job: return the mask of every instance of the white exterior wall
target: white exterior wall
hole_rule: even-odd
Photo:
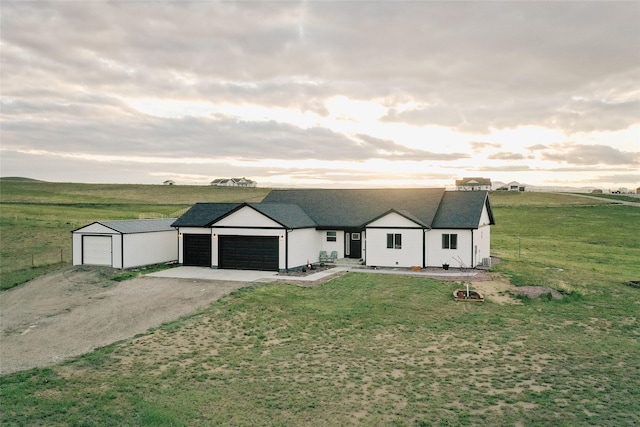
[[[474,236],[474,242],[475,266],[482,265],[483,258],[490,258],[490,226],[487,225],[482,227],[477,230],[473,230]]]
[[[407,267],[418,266],[422,267],[423,263],[422,259],[423,253],[423,229],[404,229],[392,228],[386,229],[374,228],[367,228],[367,249],[366,266],[394,267]],[[401,249],[387,248],[387,234],[402,234],[402,242]]]
[[[176,231],[122,234],[100,224],[92,224],[72,232],[72,265],[83,265],[83,236],[106,236],[111,238],[111,268],[128,268],[178,260],[178,242]]]
[[[306,265],[307,260],[312,263],[315,263],[319,261],[319,247],[321,247],[321,241],[323,237],[326,237],[326,233],[318,231],[314,228],[307,228],[294,230],[288,233],[288,251],[289,255],[288,268],[290,269]]]
[[[420,226],[406,217],[394,212],[390,213],[374,221],[367,225],[366,234],[366,256],[365,261],[367,266],[394,267],[402,267],[423,266],[424,232],[422,228],[415,228]],[[400,249],[391,248],[387,248],[387,234],[402,234],[402,243]]]
[[[178,263],[183,264],[184,260],[183,241],[183,234],[206,234],[211,235],[211,228],[195,227],[180,227],[178,230]],[[217,242],[212,248],[212,262],[213,260],[213,248],[217,249]],[[216,266],[217,264],[217,256],[216,259]]]
[[[123,235],[124,243],[123,264],[122,268],[127,268],[173,261],[178,260],[178,247],[177,230],[170,231],[128,234]]]
[[[427,259],[426,266],[431,267],[440,267],[446,263],[455,268],[464,267],[472,267],[472,234],[474,230],[466,229],[432,229],[426,233],[427,245],[426,255]],[[457,234],[457,249],[442,249],[442,234]]]
[[[282,226],[251,207],[246,206],[241,209],[213,224],[216,227],[271,227],[282,228]]]
[[[338,258],[344,258],[345,239],[345,235],[344,231],[336,230],[322,230],[317,232],[319,232],[321,236],[319,244],[318,256],[319,258],[319,251],[326,251],[327,255],[331,255],[332,251],[338,251]],[[336,231],[336,242],[327,242],[326,236],[328,231]],[[364,244],[363,246],[363,252],[364,250]]]
[[[117,232],[98,223],[94,223],[76,230],[72,233],[72,261],[73,265],[82,265],[83,261],[83,235],[102,236],[111,236],[112,242],[112,252],[111,256],[112,262],[112,267],[117,268],[122,268],[121,265],[122,254],[121,249],[121,235]]]

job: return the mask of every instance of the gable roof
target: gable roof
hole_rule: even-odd
[[[391,210],[410,212],[412,216],[422,224],[428,226],[432,223],[445,190],[438,188],[421,188],[419,189],[328,189],[272,190],[261,203],[266,204],[276,203],[297,204],[321,228],[362,228],[373,219],[378,217]]]
[[[224,216],[242,204],[237,203],[197,203],[193,206],[172,224],[173,227],[205,227]]]
[[[297,205],[289,204],[275,204],[265,205],[258,203],[198,203],[189,209],[185,214],[172,224],[175,227],[207,227],[213,225],[220,220],[247,206],[261,213],[286,228],[296,228],[315,227],[316,223]]]
[[[424,188],[422,189],[348,189],[344,190],[322,189],[288,190],[272,190],[261,203],[197,203],[182,216],[171,225],[175,227],[208,227],[244,207],[252,208],[286,228],[292,229],[313,227],[323,229],[362,229],[368,224],[391,212],[395,212],[423,227],[430,228],[477,229],[480,222],[483,210],[486,206],[491,224],[495,224],[488,197],[488,191],[462,192],[446,191],[440,188]]]
[[[145,233],[149,232],[176,231],[172,227],[172,223],[177,220],[174,218],[165,218],[161,219],[128,220],[98,221],[73,231],[78,231],[93,224],[99,224],[122,234]]]
[[[465,186],[486,185],[491,185],[491,181],[489,178],[475,177],[466,177],[455,181],[456,186]]]
[[[432,224],[433,228],[439,228],[443,229],[447,228],[456,229],[476,229],[479,225],[484,207],[486,206],[491,225],[495,224],[493,214],[489,202],[487,191],[476,191],[474,192],[445,192],[444,196]]]
[[[314,227],[318,226],[300,206],[293,204],[280,204],[274,203],[268,204],[254,203],[248,205],[273,220],[288,228],[301,228]]]

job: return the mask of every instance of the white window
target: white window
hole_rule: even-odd
[[[457,234],[443,234],[442,237],[442,249],[450,249],[454,250],[457,249]]]
[[[387,236],[387,248],[394,249],[401,249],[402,247],[402,236],[403,235],[399,234],[388,233]]]

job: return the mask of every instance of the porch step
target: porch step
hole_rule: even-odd
[[[336,260],[334,264],[337,266],[353,266],[362,265],[363,263],[364,262],[360,259],[346,258],[340,258]]]

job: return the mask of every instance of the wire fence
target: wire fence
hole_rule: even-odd
[[[72,252],[68,249],[59,249],[44,252],[32,253],[28,253],[17,256],[12,256],[8,260],[6,256],[2,258],[1,263],[2,272],[7,272],[29,268],[60,264],[71,263],[72,259]]]

